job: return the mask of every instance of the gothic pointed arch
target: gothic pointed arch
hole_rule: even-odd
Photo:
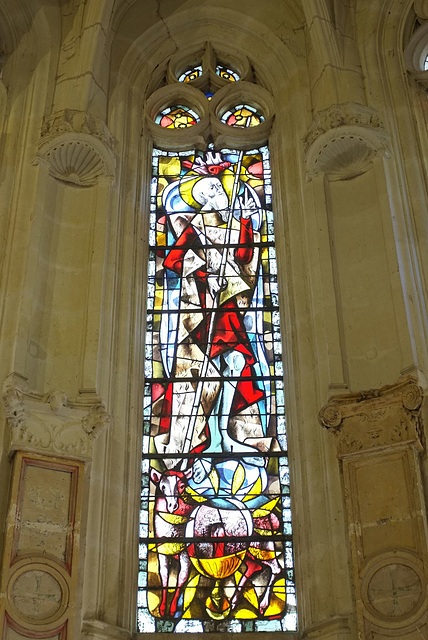
[[[241,53],[228,60],[227,55],[207,43],[201,51],[182,51],[168,61],[167,81],[146,100],[146,125],[153,143],[149,241],[143,444],[143,466],[139,564],[138,626],[140,631],[295,631],[297,626],[291,522],[288,456],[285,431],[284,386],[270,164],[267,144],[274,117],[273,101],[267,90],[255,84],[251,64]]]
[[[106,486],[94,486],[90,495],[93,506],[108,503],[109,509],[103,513],[102,530],[112,533],[103,537],[98,550],[88,550],[86,567],[97,566],[98,578],[89,571],[84,586],[84,597],[90,611],[100,610],[107,598],[113,603],[106,616],[110,622],[124,628],[132,628],[135,620],[137,557],[134,553],[140,501],[139,484],[142,418],[139,412],[143,390],[142,338],[146,331],[145,310],[148,298],[149,214],[153,146],[164,152],[166,135],[172,134],[180,152],[189,151],[189,139],[179,130],[164,131],[155,121],[162,111],[172,108],[176,91],[188,99],[188,106],[200,119],[188,129],[193,148],[202,160],[208,144],[216,139],[218,146],[212,153],[227,147],[245,152],[249,150],[241,136],[220,120],[230,108],[248,101],[267,118],[260,126],[269,128],[260,138],[255,126],[251,143],[259,147],[269,138],[277,233],[280,238],[277,250],[279,268],[283,274],[280,296],[285,341],[295,345],[296,324],[293,320],[300,293],[304,288],[303,238],[305,225],[310,223],[300,198],[296,196],[296,185],[303,179],[299,169],[303,153],[302,139],[310,124],[310,116],[301,108],[303,87],[307,87],[303,11],[297,5],[280,7],[285,21],[278,30],[273,30],[268,13],[262,15],[255,3],[251,3],[252,11],[242,19],[242,13],[230,7],[217,11],[203,4],[196,12],[188,9],[164,12],[155,19],[154,4],[143,15],[134,2],[126,11],[116,13],[115,32],[111,34],[111,65],[108,126],[116,141],[118,187],[111,192],[106,290],[110,291],[102,317],[102,361],[112,363],[121,371],[121,385],[113,385],[107,370],[100,370],[100,386],[108,389],[109,405],[117,419],[110,433],[114,447],[106,449],[104,461],[97,461],[111,482],[121,486],[120,495]],[[313,440],[303,434],[311,428],[303,419],[306,407],[298,392],[300,367],[291,348],[285,352],[285,367],[289,373],[289,384],[286,392],[290,421],[304,430],[299,434],[297,427],[289,434],[296,474],[294,501],[307,513],[310,508],[318,509],[319,495],[309,493],[301,462],[306,457],[299,449],[313,446]],[[222,63],[242,75],[242,80],[229,90],[239,92],[248,83],[252,85],[251,100],[245,91],[237,100],[228,100],[229,91],[219,86],[209,102],[196,84],[183,93],[176,75],[190,66],[189,53],[194,62],[206,49],[207,41]],[[108,556],[127,592],[115,599],[102,562]],[[311,573],[312,551],[307,539],[296,553],[296,567],[307,576]],[[303,592],[301,615],[310,610],[310,577]],[[328,537],[324,513],[317,516],[317,536]],[[89,518],[88,537],[99,536],[99,521]],[[331,566],[323,565],[321,572],[328,581],[334,580]],[[337,499],[328,495],[327,482],[320,488],[325,500]],[[330,465],[325,460],[322,473],[329,474]],[[125,515],[118,524],[115,514],[119,512]],[[248,65],[242,63],[247,58],[251,75],[247,75]],[[342,547],[338,557],[345,557]],[[86,628],[91,629],[89,616]]]

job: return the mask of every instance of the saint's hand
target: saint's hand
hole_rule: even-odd
[[[253,197],[246,188],[244,195],[239,197],[239,200],[242,218],[247,219],[257,211],[257,207]]]
[[[208,275],[208,286],[209,292],[213,300],[216,298],[220,291],[226,288],[227,284],[226,279],[216,275]]]

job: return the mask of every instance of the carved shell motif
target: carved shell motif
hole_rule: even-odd
[[[115,163],[115,156],[113,150],[115,141],[104,122],[100,119],[81,111],[67,109],[50,116],[44,120],[42,128],[42,135],[39,145],[39,149],[35,162],[41,161],[48,166],[50,175],[59,180],[81,187],[94,186],[101,176],[109,178],[114,177]]]
[[[91,186],[95,184],[101,176],[108,175],[112,175],[112,169],[104,159],[105,151],[102,155],[97,148],[99,145],[94,144],[95,140],[85,140],[86,137],[91,137],[84,134],[80,134],[81,139],[77,140],[74,135],[65,133],[57,138],[54,142],[49,144],[42,157],[48,163],[50,174],[57,179],[78,186]]]

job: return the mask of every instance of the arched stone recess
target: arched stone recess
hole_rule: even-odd
[[[394,247],[388,258],[392,265],[396,260],[399,267],[399,285],[394,300],[395,313],[408,331],[401,332],[400,347],[402,355],[402,374],[421,369],[426,376],[428,364],[427,340],[428,334],[428,315],[425,302],[428,271],[428,223],[426,215],[427,188],[425,175],[428,144],[426,133],[426,116],[418,98],[413,99],[407,73],[405,47],[409,37],[408,30],[409,20],[414,19],[416,6],[422,12],[423,3],[401,2],[394,0],[385,0],[379,10],[375,12],[373,7],[365,7],[362,2],[357,10],[357,28],[361,43],[369,42],[373,21],[377,19],[376,48],[361,48],[361,59],[372,106],[381,114],[384,126],[389,135],[389,146],[391,157],[384,156],[383,162],[378,162],[376,172],[388,195],[386,206],[381,208],[386,232],[391,238],[390,245]],[[397,106],[404,94],[406,98],[406,108]]]
[[[277,216],[278,256],[282,278],[283,333],[286,344],[287,392],[290,427],[290,449],[293,460],[295,518],[298,534],[297,553],[300,626],[327,639],[332,632],[344,639],[351,635],[351,597],[340,576],[348,570],[343,517],[329,522],[329,512],[341,513],[340,483],[331,447],[317,430],[313,418],[323,401],[328,356],[319,358],[315,351],[326,349],[326,344],[308,345],[305,325],[311,334],[318,333],[309,311],[322,269],[318,263],[308,266],[307,255],[315,256],[314,239],[307,227],[315,228],[316,213],[309,203],[312,197],[306,193],[302,203],[302,187],[306,189],[302,140],[312,118],[302,106],[307,100],[308,82],[305,55],[304,17],[298,9],[281,5],[279,17],[277,2],[269,5],[282,27],[277,34],[271,29],[269,8],[250,1],[246,15],[226,7],[219,12],[203,4],[193,11],[179,9],[155,19],[155,3],[150,3],[144,16],[134,4],[120,14],[115,33],[111,34],[111,66],[108,126],[116,140],[118,188],[112,195],[108,237],[104,311],[101,332],[100,361],[107,366],[102,367],[100,385],[114,419],[103,450],[95,452],[87,537],[100,542],[87,548],[84,585],[84,629],[88,638],[105,637],[110,627],[113,638],[118,626],[127,632],[135,629],[136,573],[137,566],[136,537],[139,495],[142,371],[142,349],[146,292],[148,217],[151,148],[154,143],[161,145],[165,135],[153,121],[153,115],[181,91],[175,79],[180,64],[191,62],[184,53],[192,50],[193,60],[206,50],[206,44],[232,66],[247,58],[250,68],[241,84],[236,82],[236,96],[246,96],[246,83],[252,83],[251,100],[273,117],[269,138]],[[186,92],[189,103],[199,108],[201,122],[206,118],[217,144],[245,144],[216,122],[228,100],[225,89],[219,89],[210,106],[196,94],[197,85]],[[206,145],[202,126],[195,125],[191,143],[178,130],[176,142],[181,148]],[[320,475],[306,474],[311,460],[320,471]],[[108,580],[111,574],[119,576],[117,581]],[[317,559],[315,549],[324,549]]]
[[[414,12],[413,19],[413,32],[408,42],[405,43],[404,56],[405,63],[409,73],[420,85],[426,89],[428,88],[428,65],[427,61],[428,55],[428,7],[427,2],[415,0],[413,7]]]

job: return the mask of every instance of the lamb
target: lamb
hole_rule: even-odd
[[[159,610],[161,616],[165,616],[167,609],[167,597],[171,564],[176,556],[178,556],[179,566],[176,588],[170,607],[170,615],[174,616],[177,612],[179,599],[182,588],[185,584],[189,575],[190,565],[190,559],[184,542],[185,528],[190,514],[195,505],[183,501],[182,495],[192,474],[192,469],[181,471],[168,470],[161,473],[152,467],[151,472],[151,478],[156,487],[154,518],[155,537],[159,540],[157,548],[158,554],[159,571],[162,587],[162,595]],[[177,538],[182,540],[173,542]]]

